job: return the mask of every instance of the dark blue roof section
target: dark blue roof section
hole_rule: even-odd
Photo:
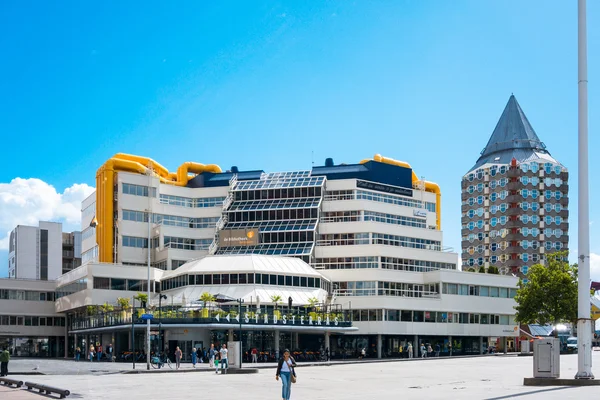
[[[370,161],[364,164],[339,165],[333,166],[323,166],[313,167],[311,176],[326,176],[328,180],[347,179],[359,179],[383,184],[412,189],[412,169],[385,163]]]
[[[228,186],[233,174],[232,172],[227,172],[215,174],[215,173],[206,172],[196,176],[188,182],[187,187],[193,188],[208,187],[217,187]],[[259,179],[264,172],[261,170],[255,170],[253,171],[241,171],[237,173],[237,180],[252,180]]]

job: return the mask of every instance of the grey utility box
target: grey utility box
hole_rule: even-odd
[[[533,356],[534,360],[534,370],[533,372],[534,378],[559,378],[560,374],[560,340],[557,338],[547,338],[543,339],[534,340],[533,348],[534,352]]]
[[[520,345],[521,343],[521,353],[526,354],[530,353],[530,344],[529,340],[521,340]]]

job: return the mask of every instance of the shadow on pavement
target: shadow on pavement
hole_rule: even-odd
[[[490,398],[484,399],[487,400],[496,400],[509,399],[517,397],[533,395],[542,393],[563,390],[568,389],[572,389],[575,387],[569,387],[565,386],[565,387],[552,388],[548,389],[543,389],[526,392],[497,397]]]

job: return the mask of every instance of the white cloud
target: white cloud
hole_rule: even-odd
[[[8,233],[18,225],[28,225],[37,226],[39,220],[48,221],[63,222],[63,231],[79,230],[81,217],[81,201],[90,195],[95,189],[85,184],[75,184],[68,188],[62,193],[58,193],[53,186],[39,179],[33,178],[28,179],[16,178],[9,183],[0,183],[0,250],[8,250]]]
[[[600,254],[591,253],[590,256],[590,275],[592,280],[598,282],[600,281]]]

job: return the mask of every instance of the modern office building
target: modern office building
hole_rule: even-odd
[[[55,281],[16,279],[0,279],[0,349],[8,348],[12,356],[33,357],[62,357],[66,355],[67,332],[65,315],[57,312],[55,308]]]
[[[117,350],[131,345],[126,314],[111,319],[89,314],[87,307],[116,302],[116,297],[128,297],[145,290],[148,261],[151,265],[153,308],[162,300],[174,312],[201,313],[191,320],[186,313],[174,327],[162,317],[163,336],[153,321],[154,347],[175,339],[182,329],[189,333],[179,346],[236,337],[236,328],[229,326],[238,305],[207,306],[198,300],[205,292],[232,300],[243,299],[242,314],[260,315],[259,309],[272,322],[279,306],[271,297],[280,292],[283,305],[291,298],[294,308],[285,311],[298,322],[301,316],[333,320],[336,315],[339,325],[317,330],[315,326],[293,327],[279,318],[276,326],[242,321],[244,347],[255,346],[272,350],[283,341],[297,348],[329,347],[335,356],[355,355],[363,348],[375,356],[398,356],[399,348],[407,342],[440,344],[443,353],[452,347],[455,354],[479,353],[490,344],[515,349],[514,338],[519,335],[513,308],[517,278],[458,272],[457,254],[444,247],[441,225],[441,190],[435,183],[419,180],[409,164],[380,156],[353,164],[336,164],[329,158],[324,165],[304,171],[268,173],[260,170],[240,171],[236,166],[225,172],[215,165],[184,163],[173,173],[149,158],[118,154],[97,170],[97,192],[82,203],[82,237],[83,265],[59,278],[57,285],[57,311],[68,314],[70,335],[77,335],[77,344],[92,340],[116,340]],[[228,321],[212,319],[227,309]]]
[[[41,221],[38,227],[19,225],[11,232],[9,238],[9,247],[8,266],[9,278],[41,280],[54,280],[64,273],[81,265],[81,232],[62,233],[62,223]]]
[[[514,96],[512,94],[487,144],[474,166],[463,176],[461,189],[462,233],[462,270],[474,271],[496,266],[501,274],[518,276],[526,282],[529,267],[543,261],[546,254],[568,249],[568,214],[568,170],[555,159],[537,135]]]

